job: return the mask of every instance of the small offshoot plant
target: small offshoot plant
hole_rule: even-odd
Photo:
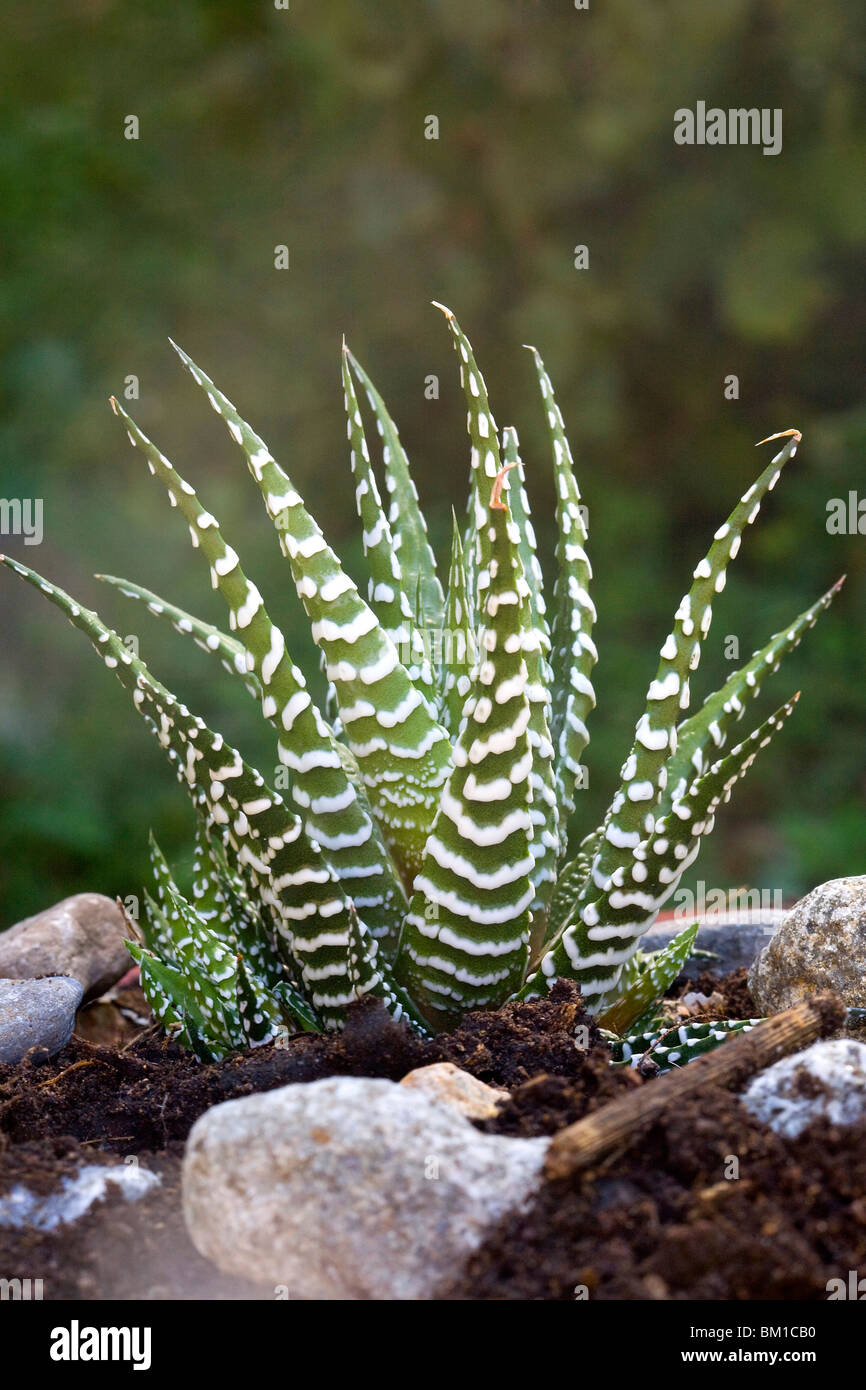
[[[346,573],[287,473],[212,381],[178,348],[178,354],[241,450],[262,495],[323,660],[329,703],[318,709],[280,631],[211,511],[114,399],[111,405],[182,519],[229,611],[228,634],[128,580],[99,576],[209,651],[242,680],[278,736],[274,786],[173,695],[98,615],[14,559],[4,563],[41,591],[87,635],[160,742],[195,805],[197,825],[192,889],[184,896],[156,844],[151,845],[156,888],[133,950],[148,999],[161,1022],[205,1061],[300,1030],[339,1029],[351,1002],[369,992],[421,1034],[452,1026],[468,1011],[543,995],[559,979],[574,981],[623,1062],[649,1049],[662,1065],[682,1063],[748,1022],[706,1022],[660,1036],[657,1004],[693,948],[697,926],[689,926],[666,950],[646,957],[638,945],[713,827],[716,810],[791,713],[796,696],[725,752],[731,732],[776,667],[833,599],[838,583],[778,634],[690,715],[690,686],[730,560],[801,439],[796,429],[769,436],[786,442],[717,531],[676,612],[605,819],[570,848],[565,833],[584,774],[596,652],[587,527],[562,418],[541,356],[531,350],[552,457],[556,497],[556,581],[547,603],[515,428],[497,429],[470,342],[445,308],[468,410],[471,467],[468,514],[454,525],[446,585],[441,582],[397,427],[369,376],[344,344],[342,371],[354,487],[369,575],[366,600]],[[378,431],[385,501],[374,471],[368,435],[371,420]]]

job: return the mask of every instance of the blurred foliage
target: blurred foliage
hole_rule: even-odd
[[[550,550],[552,490],[526,341],[541,348],[563,405],[589,510],[602,650],[584,825],[602,813],[675,605],[710,534],[758,469],[755,440],[795,423],[806,433],[799,458],[744,547],[716,618],[698,694],[725,678],[724,637],[736,633],[744,656],[848,570],[846,591],[763,697],[768,708],[801,685],[805,696],[771,758],[772,776],[744,785],[696,869],[709,884],[781,887],[787,895],[862,867],[865,539],[826,534],[826,500],[864,484],[865,13],[853,0],[729,0],[724,6],[611,0],[579,12],[566,0],[292,1],[288,12],[266,2],[61,0],[49,8],[8,0],[0,62],[0,495],[45,498],[45,541],[38,552],[13,538],[8,547],[103,613],[124,634],[140,622],[142,652],[165,681],[269,770],[275,757],[245,699],[204,657],[91,579],[94,570],[126,574],[222,622],[201,567],[105,405],[132,372],[142,385],[132,413],[199,487],[241,553],[257,555],[257,579],[309,672],[316,668],[305,626],[246,473],[165,342],[169,332],[205,366],[287,464],[351,570],[362,577],[338,380],[343,331],[396,413],[443,554],[452,502],[463,499],[469,451],[450,346],[432,297],[452,304],[474,341],[500,423],[520,427],[541,542]],[[170,854],[188,853],[189,816],[160,753],[78,635],[3,576],[0,687],[0,925],[72,891],[140,892],[149,825]],[[673,111],[696,103],[784,109],[784,150],[674,146]],[[291,269],[274,269],[274,246],[289,245]],[[574,270],[573,246],[589,246],[589,270]],[[440,400],[424,399],[424,377],[440,376]],[[740,399],[724,400],[724,378],[738,375]],[[126,115],[139,116],[140,139],[123,138]],[[428,114],[439,116],[439,140],[423,138]]]

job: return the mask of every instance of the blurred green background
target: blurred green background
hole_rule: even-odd
[[[588,791],[579,799],[580,826],[593,825],[609,798],[674,608],[712,532],[769,456],[754,441],[793,424],[804,429],[804,446],[745,543],[715,617],[696,697],[725,678],[724,638],[736,634],[744,657],[847,570],[844,593],[761,698],[765,713],[798,687],[805,698],[759,774],[740,787],[692,876],[722,888],[746,883],[794,896],[824,878],[863,872],[865,538],[826,534],[826,500],[863,488],[866,195],[866,10],[853,0],[726,0],[726,4],[593,0],[587,12],[564,0],[339,0],[274,3],[61,0],[49,7],[8,0],[0,61],[0,496],[44,498],[44,544],[3,543],[141,641],[142,654],[170,686],[270,773],[274,748],[248,697],[202,654],[91,577],[97,571],[127,575],[222,623],[204,568],[106,405],[131,373],[141,382],[132,413],[199,489],[262,589],[309,673],[318,669],[303,617],[243,460],[166,343],[170,333],[211,373],[287,465],[353,576],[363,578],[338,375],[342,332],[373,375],[401,426],[437,544],[446,542],[452,501],[463,506],[469,453],[452,349],[434,298],[452,305],[473,340],[499,422],[520,428],[543,555],[551,553],[553,491],[527,341],[541,349],[560,397],[590,515],[600,655]],[[152,826],[171,857],[188,853],[192,815],[158,748],[80,634],[9,574],[0,574],[0,926],[78,889],[137,894],[146,876],[146,831]],[[672,113],[697,102],[784,109],[784,149],[676,147]],[[275,245],[290,247],[290,270],[274,269]],[[589,269],[573,268],[574,245],[589,246]],[[440,399],[425,400],[424,378],[439,375]],[[727,375],[739,376],[739,400],[723,398]],[[139,117],[140,139],[123,138],[127,115]],[[423,138],[429,114],[439,117],[439,140]]]

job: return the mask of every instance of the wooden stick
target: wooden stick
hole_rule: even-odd
[[[625,1147],[669,1109],[713,1084],[732,1088],[770,1063],[838,1030],[846,1013],[837,996],[829,992],[818,995],[764,1021],[748,1032],[733,1036],[714,1050],[661,1077],[562,1130],[552,1140],[545,1163],[545,1176],[549,1179],[564,1178]]]

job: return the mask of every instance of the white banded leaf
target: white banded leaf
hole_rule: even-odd
[[[844,583],[844,577],[786,627],[778,632],[715,692],[707,698],[702,707],[680,725],[677,731],[677,748],[668,761],[666,790],[660,801],[660,809],[668,809],[696,775],[703,773],[724,746],[730,727],[742,717],[747,707],[760,693],[764,680],[777,671],[785,655],[797,647],[806,631],[815,625],[820,614],[828,608]]]
[[[194,548],[199,549],[210,567],[211,580],[229,606],[230,624],[244,647],[247,667],[261,684],[261,710],[277,732],[279,760],[291,773],[290,793],[300,815],[375,935],[380,938],[395,932],[406,898],[390,864],[378,827],[359,800],[354,785],[347,777],[330,730],[309,695],[302,672],[292,660],[280,629],[272,623],[258,588],[245,575],[236,552],[225,542],[216,518],[201,503],[196,493],[115,401],[113,407],[125,423],[131,442],[143,452],[151,472],[165,485],[172,504],[187,522]]]
[[[524,482],[524,468],[520,457],[517,431],[509,426],[503,432],[502,464],[509,469],[507,496],[513,523],[517,531],[522,585],[525,589],[525,600],[521,606],[523,629],[523,650],[527,673],[527,695],[530,709],[529,740],[532,756],[531,772],[534,870],[532,874],[535,896],[532,907],[534,932],[544,935],[547,912],[556,879],[556,868],[560,855],[560,816],[550,720],[552,675],[549,659],[550,644],[545,621],[541,574]]]
[[[645,1057],[657,1065],[660,1074],[681,1067],[697,1057],[713,1050],[734,1035],[749,1031],[764,1020],[758,1017],[744,1020],[717,1020],[687,1024],[660,1032],[637,1034],[610,1042],[612,1061],[616,1064],[627,1064],[636,1069]]]
[[[431,716],[421,692],[414,686],[394,647],[334,554],[286,473],[277,464],[264,443],[240,417],[232,404],[180,349],[176,350],[243,451],[279,534],[281,546],[290,563],[296,588],[312,624],[313,637],[326,657],[326,675],[336,691],[347,742],[358,761],[372,806],[405,881],[410,883],[422,857],[437,798],[450,768],[450,745],[447,733]]]
[[[800,435],[796,432],[740,500],[725,523],[716,531],[710,550],[694,571],[693,584],[677,609],[673,628],[661,649],[658,670],[648,689],[645,711],[637,723],[633,747],[620,772],[620,785],[606,815],[604,831],[590,874],[595,892],[579,907],[585,924],[593,929],[610,927],[619,912],[610,905],[622,897],[622,876],[626,872],[629,852],[637,849],[654,828],[656,807],[666,788],[668,756],[676,750],[677,727],[689,703],[690,675],[697,667],[710,624],[714,599],[724,588],[728,563],[737,555],[744,529],[755,520],[764,496],[774,487],[783,467],[794,456]],[[653,894],[633,894],[634,899],[649,902]]]
[[[340,1025],[345,1007],[354,996],[348,977],[348,905],[341,884],[314,842],[310,840],[300,819],[222,737],[212,732],[153,677],[143,662],[126,649],[120,637],[102,623],[99,617],[27,567],[5,556],[1,561],[40,591],[89,637],[98,653],[132,695],[134,704],[154,732],[196,805],[206,803],[209,824],[215,825],[231,847],[237,863],[249,877],[265,907],[271,910],[284,952],[296,963],[313,1004],[332,1028]]]
[[[451,559],[442,643],[441,664],[441,717],[452,739],[456,739],[461,726],[463,711],[472,686],[472,673],[477,660],[476,637],[473,620],[474,604],[470,604],[468,593],[462,541],[456,517],[452,511],[453,525]]]
[[[389,521],[408,596],[417,591],[421,627],[436,630],[441,627],[444,609],[444,595],[437,575],[435,559],[428,538],[426,522],[420,508],[417,491],[411,477],[409,462],[396,426],[381,396],[369,376],[353,354],[346,348],[346,356],[353,373],[365,392],[376,421],[377,430],[381,439],[386,485],[390,500]]]
[[[402,568],[389,521],[384,509],[372,466],[364,427],[348,363],[348,350],[344,347],[342,358],[343,387],[357,512],[361,522],[364,552],[370,569],[368,600],[385,634],[394,644],[411,680],[424,695],[432,716],[437,716],[434,684],[430,661],[421,632],[416,624],[415,608],[404,587]],[[420,601],[419,586],[416,582],[416,593]]]
[[[404,925],[396,975],[428,1017],[441,1022],[474,1008],[495,1006],[520,985],[528,958],[530,911],[535,892],[532,882],[531,751],[528,735],[530,712],[523,644],[523,585],[515,527],[499,495],[504,469],[488,506],[490,556],[484,627],[481,635],[478,673],[454,751],[454,767],[442,797]]]
[[[598,900],[591,875],[573,906],[569,922],[546,952],[539,967],[528,979],[519,997],[534,997],[549,988],[557,977],[575,980],[580,986],[588,1010],[595,1013],[605,996],[616,986],[623,966],[633,954],[639,941],[698,854],[702,837],[711,833],[718,804],[729,799],[734,785],[750,770],[759,751],[766,746],[791,713],[796,703],[796,695],[692,784],[688,794],[680,799],[673,811],[653,825],[653,831],[633,849],[630,863],[624,856],[603,899]],[[604,914],[596,906],[601,900]]]
[[[540,353],[533,347],[529,347],[536,368],[553,458],[556,499],[557,537],[556,550],[557,572],[554,589],[551,663],[553,671],[552,735],[558,758],[557,779],[564,820],[573,811],[575,785],[580,775],[581,757],[589,741],[587,718],[597,702],[590,677],[598,655],[592,634],[596,613],[589,591],[593,572],[586,552],[587,528],[564,422]]]

